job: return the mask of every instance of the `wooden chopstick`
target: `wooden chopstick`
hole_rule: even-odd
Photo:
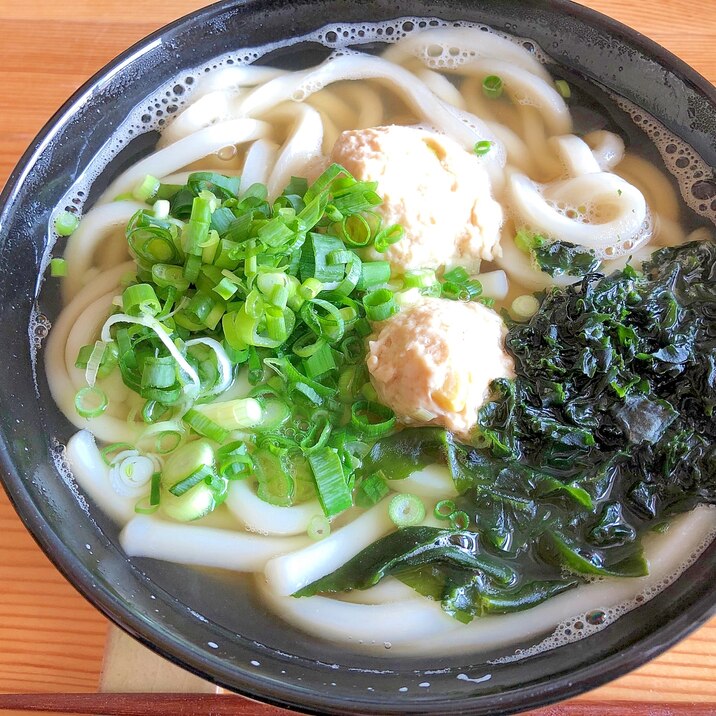
[[[0,694],[0,711],[6,710],[84,714],[103,716],[286,716],[297,713],[288,710],[263,704],[233,695],[152,693],[76,693],[72,694]],[[655,716],[713,716],[716,711],[716,704],[678,703],[638,703],[626,701],[594,702],[574,701],[530,711],[527,716]]]

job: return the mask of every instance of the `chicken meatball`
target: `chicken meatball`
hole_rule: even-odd
[[[490,384],[494,379],[514,376],[514,362],[504,349],[505,326],[496,312],[479,303],[468,303],[436,298],[424,298],[379,325],[377,333],[369,341],[367,364],[373,385],[381,402],[392,408],[403,424],[440,425],[464,438],[469,436],[476,423],[478,410],[488,398]]]
[[[405,236],[384,253],[374,257],[388,260],[394,273],[399,275],[408,269],[449,267],[459,265],[472,272],[478,271],[481,259],[490,260],[501,256],[499,241],[503,216],[501,207],[492,197],[489,177],[480,159],[449,138],[420,128],[395,125],[342,132],[334,146],[331,159],[342,165],[359,180],[376,181],[384,203],[375,209],[382,217],[384,225],[400,224],[405,229]]]

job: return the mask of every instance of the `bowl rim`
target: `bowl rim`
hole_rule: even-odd
[[[280,689],[245,671],[241,687],[220,675],[208,671],[217,661],[186,650],[180,639],[141,619],[107,589],[97,585],[91,571],[76,560],[72,552],[49,526],[34,504],[9,454],[4,436],[0,434],[0,481],[14,509],[35,541],[56,568],[79,593],[114,624],[154,652],[200,677],[249,698],[260,699],[269,704],[312,714],[341,713],[367,713],[368,702],[357,700],[339,705],[331,700],[284,683]],[[711,595],[704,593],[693,602],[689,611],[680,613],[665,625],[599,662],[552,678],[549,682],[515,689],[503,695],[498,694],[500,713],[515,713],[527,707],[524,698],[529,695],[529,709],[568,699],[623,675],[662,653],[707,621],[716,611],[716,606]],[[165,34],[188,23],[203,21],[238,6],[249,8],[257,0],[221,0],[183,15],[140,39],[107,63],[80,86],[44,124],[10,173],[0,195],[0,223],[1,227],[27,176],[60,127],[73,116],[77,108],[108,79],[152,49]],[[548,12],[565,14],[627,42],[668,68],[670,72],[694,87],[716,108],[716,87],[684,61],[649,37],[598,11],[569,0],[543,0]],[[384,714],[434,713],[429,701],[424,709],[412,702],[402,707],[398,704],[381,710]],[[470,713],[463,701],[459,713]]]

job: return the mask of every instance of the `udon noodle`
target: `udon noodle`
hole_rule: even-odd
[[[431,512],[437,501],[457,495],[449,470],[434,465],[401,480],[387,480],[391,494],[368,509],[353,506],[332,520],[331,534],[316,542],[305,534],[321,507],[316,497],[288,507],[262,501],[249,480],[232,481],[224,505],[196,523],[175,522],[160,513],[139,515],[134,510],[161,458],[150,445],[166,425],[141,422],[142,398],[126,386],[117,372],[97,381],[110,402],[106,412],[87,421],[75,411],[76,394],[86,383],[86,370],[75,365],[79,349],[97,340],[110,341],[111,313],[134,266],[128,258],[124,228],[145,202],[125,197],[149,174],[167,184],[183,184],[193,171],[241,176],[241,187],[265,183],[271,202],[295,176],[315,179],[325,169],[341,132],[392,125],[415,126],[451,139],[470,152],[477,143],[489,142],[490,150],[478,158],[488,174],[492,194],[504,212],[499,247],[493,262],[483,261],[478,276],[485,294],[507,308],[517,295],[576,281],[575,276],[545,274],[515,242],[520,233],[544,235],[594,252],[604,274],[624,266],[630,256],[637,267],[658,247],[683,243],[688,238],[681,222],[682,204],[669,179],[656,166],[628,150],[620,135],[601,129],[577,137],[568,105],[543,63],[517,40],[469,26],[443,26],[407,34],[376,56],[340,47],[318,66],[296,71],[249,64],[227,65],[201,76],[184,107],[165,126],[155,150],[119,175],[86,214],[64,248],[68,272],[62,283],[64,305],[45,346],[47,377],[56,404],[79,431],[67,443],[66,458],[77,481],[95,503],[122,526],[121,544],[128,555],[254,573],[260,599],[282,618],[317,636],[383,651],[387,642],[393,653],[444,653],[483,649],[540,637],[567,617],[598,608],[614,618],[667,583],[706,545],[716,522],[710,510],[702,508],[678,518],[667,532],[645,538],[650,575],[634,579],[601,578],[520,613],[479,618],[466,626],[395,578],[363,591],[296,599],[290,595],[342,566],[362,550],[396,529],[387,509],[392,494],[417,494],[429,508],[423,525],[441,526]],[[132,480],[119,480],[102,457],[98,443],[127,443],[135,464]],[[250,388],[242,371],[235,380],[217,347],[217,362],[227,370],[215,401],[224,402],[245,396]],[[495,75],[502,79],[506,96],[493,102],[482,91],[484,80]],[[200,380],[170,338],[159,332],[159,338],[187,375]],[[151,321],[138,316],[133,322],[151,327]]]

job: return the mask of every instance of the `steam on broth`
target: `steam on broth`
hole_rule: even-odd
[[[46,342],[46,370],[53,398],[78,431],[67,443],[66,460],[84,491],[119,524],[126,554],[255,574],[257,597],[280,617],[319,637],[407,654],[476,651],[536,639],[573,614],[584,636],[657,593],[709,544],[716,521],[707,504],[714,502],[711,411],[714,403],[713,248],[710,228],[693,222],[667,176],[601,122],[575,127],[572,109],[582,96],[550,75],[533,46],[480,27],[412,19],[397,21],[394,38],[378,57],[346,48],[386,37],[378,25],[342,40],[328,27],[312,38],[339,48],[319,66],[295,72],[253,64],[269,47],[203,75],[161,134],[156,150],[117,177],[77,226],[62,212],[55,227],[69,236],[61,265],[64,306]],[[539,649],[569,638],[558,630]]]

